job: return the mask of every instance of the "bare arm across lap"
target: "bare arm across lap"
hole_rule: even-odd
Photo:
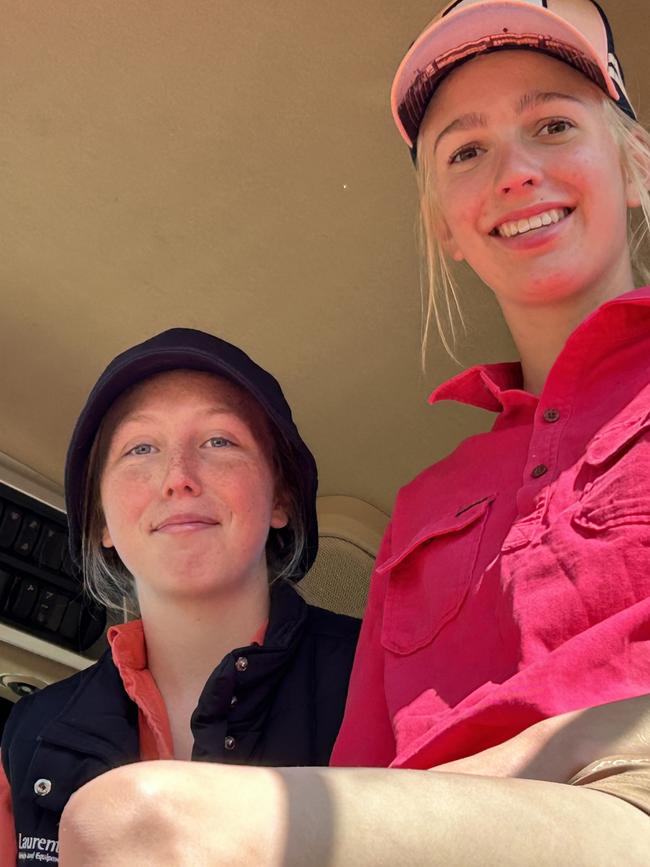
[[[164,762],[128,766],[102,776],[78,792],[67,807],[61,823],[61,867],[120,867],[159,865],[293,867],[342,867],[346,865],[381,867],[399,863],[472,867],[561,867],[599,867],[647,865],[650,848],[650,822],[643,812],[604,793],[539,781],[489,778],[432,772],[365,769],[261,769]]]

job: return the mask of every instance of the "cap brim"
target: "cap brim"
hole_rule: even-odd
[[[478,54],[493,50],[511,48],[531,48],[553,55],[578,68],[618,102],[619,95],[602,59],[598,55],[593,45],[571,24],[546,8],[535,6],[521,0],[505,0],[501,2],[468,6],[437,20],[419,36],[405,56],[396,73],[391,90],[391,107],[394,120],[402,137],[410,147],[414,147],[419,127],[437,82],[456,65]],[[577,53],[575,58],[563,55],[562,47]],[[603,47],[603,58],[607,55],[606,43]]]

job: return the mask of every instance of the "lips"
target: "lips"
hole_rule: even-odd
[[[177,513],[169,516],[153,526],[152,532],[165,532],[169,533],[188,532],[201,529],[206,529],[217,525],[221,522],[211,515],[200,513]]]

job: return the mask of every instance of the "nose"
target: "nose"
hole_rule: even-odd
[[[202,492],[196,458],[184,451],[171,455],[167,464],[162,484],[162,492],[164,497],[168,498],[180,496],[198,497]]]
[[[522,145],[513,143],[503,148],[496,168],[495,179],[495,188],[498,194],[514,198],[518,193],[527,192],[531,189],[540,185],[542,179],[540,165]]]

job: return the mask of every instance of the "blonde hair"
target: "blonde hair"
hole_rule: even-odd
[[[433,318],[444,347],[450,356],[459,363],[455,353],[458,329],[466,330],[459,299],[453,266],[448,260],[443,247],[443,218],[436,195],[434,159],[431,151],[424,149],[417,155],[416,170],[419,199],[419,241],[421,252],[421,285],[423,318],[421,348],[422,367],[425,367],[427,343]],[[612,135],[620,150],[622,168],[627,178],[631,179],[640,201],[640,213],[638,217],[630,210],[628,233],[630,252],[635,275],[642,283],[650,283],[650,269],[648,253],[650,234],[650,133],[638,122],[629,117],[607,96],[603,94],[602,103],[605,119]]]

